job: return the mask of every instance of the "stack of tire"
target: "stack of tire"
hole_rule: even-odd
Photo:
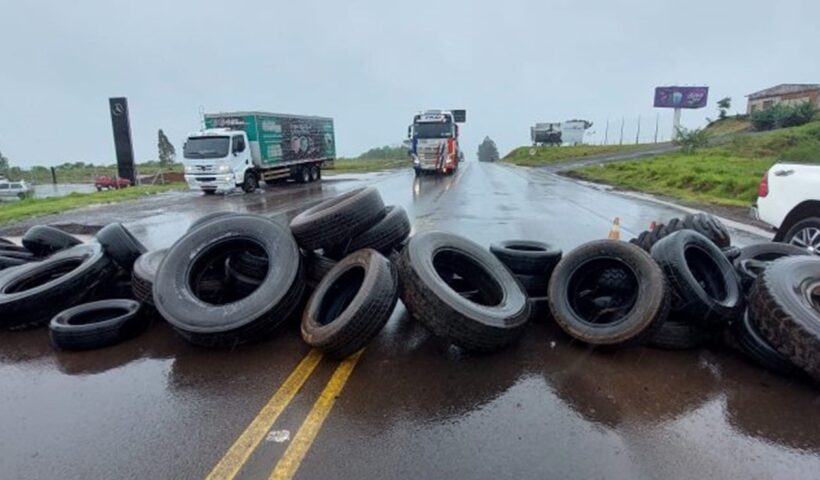
[[[547,289],[550,278],[555,267],[563,255],[561,250],[543,242],[527,240],[508,240],[490,245],[490,250],[512,273],[527,293],[534,319],[542,318],[547,306]]]
[[[21,239],[22,247],[16,247],[12,242],[4,241],[7,250],[29,255],[24,263],[4,266],[0,274],[0,326],[11,329],[33,328],[49,324],[51,340],[57,348],[76,349],[95,348],[115,343],[138,334],[147,325],[139,303],[131,298],[130,276],[134,261],[146,250],[119,222],[105,227],[96,234],[95,241],[85,244],[75,237],[54,227],[42,225],[30,228]]]

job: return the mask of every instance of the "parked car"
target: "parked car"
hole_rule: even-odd
[[[105,189],[117,189],[126,188],[132,185],[131,184],[130,180],[119,177],[101,176],[96,178],[95,182],[95,186],[98,191]]]
[[[771,167],[762,178],[759,186],[757,203],[753,210],[753,216],[770,225],[777,231],[773,240],[792,244],[804,248],[816,255],[820,255],[820,165],[778,163]]]
[[[4,178],[0,178],[0,198],[15,198],[23,199],[32,196],[34,192],[34,187],[24,181],[19,181],[13,182]]]

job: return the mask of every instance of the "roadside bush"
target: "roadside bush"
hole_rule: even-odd
[[[751,118],[751,122],[755,130],[762,131],[802,125],[812,121],[816,113],[816,109],[810,102],[804,102],[800,104],[790,106],[780,104],[752,113]]]
[[[679,146],[687,153],[691,153],[708,145],[709,133],[702,129],[696,129],[690,130],[683,128],[679,128],[672,143]]]

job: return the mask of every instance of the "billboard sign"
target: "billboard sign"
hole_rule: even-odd
[[[655,87],[654,107],[665,108],[683,108],[694,109],[706,107],[708,95],[708,87],[689,87],[668,86],[664,87]]]
[[[109,103],[118,169],[118,176],[130,180],[132,184],[136,184],[136,175],[130,125],[128,106],[127,99],[124,97],[109,98]]]

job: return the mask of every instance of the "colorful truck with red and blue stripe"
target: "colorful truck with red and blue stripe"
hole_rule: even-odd
[[[414,116],[412,125],[408,126],[408,140],[414,168],[417,176],[429,172],[448,174],[453,174],[457,169],[464,156],[459,145],[459,123],[463,123],[466,119],[466,110],[428,110]]]

